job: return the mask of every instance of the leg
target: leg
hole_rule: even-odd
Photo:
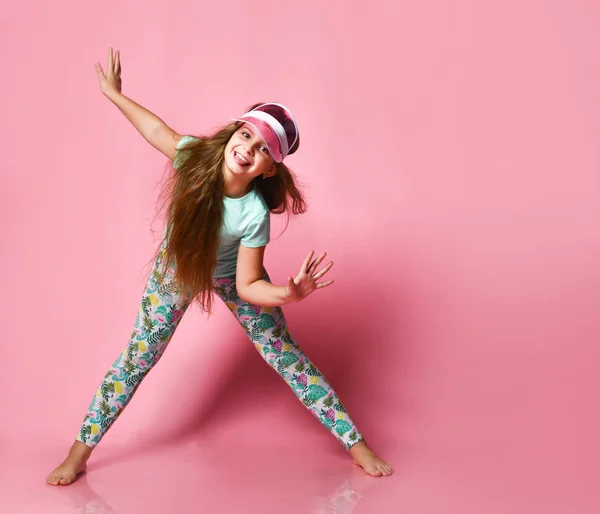
[[[234,277],[215,279],[215,291],[224,301],[248,335],[263,358],[287,383],[295,394],[312,413],[336,438],[348,451],[363,439],[334,390],[323,375],[309,359],[289,333],[281,307],[273,308],[261,307],[242,301],[237,294]],[[270,280],[265,272],[265,280]]]
[[[96,446],[127,405],[144,378],[157,363],[164,352],[178,325],[189,305],[188,299],[181,296],[172,283],[174,271],[167,272],[164,281],[159,282],[162,262],[165,255],[161,252],[158,256],[149,277],[128,345],[118,357],[108,371],[93,398],[82,426],[76,439],[92,448]]]
[[[188,298],[181,295],[173,283],[174,273],[172,269],[167,272],[163,281],[160,280],[165,251],[161,251],[156,259],[146,285],[129,343],[107,372],[91,403],[75,442],[66,460],[46,478],[49,484],[56,485],[67,485],[76,479],[77,474],[85,470],[85,463],[93,450],[129,402],[143,379],[159,360],[165,350],[190,302]]]

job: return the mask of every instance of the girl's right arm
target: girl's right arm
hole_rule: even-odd
[[[162,120],[157,116],[121,93],[121,80],[120,75],[121,71],[119,50],[117,50],[113,60],[113,52],[111,47],[109,50],[107,72],[105,76],[99,63],[95,63],[102,93],[117,106],[124,115],[150,144],[170,159],[174,159],[177,145],[182,136],[174,131]]]

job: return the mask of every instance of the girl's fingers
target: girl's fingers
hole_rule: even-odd
[[[316,288],[318,289],[326,287],[330,285],[334,282],[334,280],[330,280],[330,281],[318,283],[316,284]]]
[[[320,263],[324,258],[326,256],[326,252],[324,252],[309,266],[309,270],[314,271]]]
[[[305,273],[308,273],[309,265],[311,259],[315,251],[311,250],[308,255],[304,262],[303,262],[301,270]]]
[[[320,271],[311,276],[316,280],[320,278],[326,273],[330,270],[333,265],[333,262],[329,262],[327,266]]]
[[[109,71],[112,72],[113,70],[113,59],[112,48],[113,47],[109,48],[108,58],[107,73],[107,75]]]
[[[104,79],[105,77],[100,63],[96,63],[95,65],[96,69],[99,79]]]
[[[293,277],[288,277],[288,284],[287,286],[291,295],[296,295],[297,288]]]
[[[117,50],[115,56],[116,57],[115,62],[115,74],[119,75],[121,67],[120,64],[120,54],[119,50]]]

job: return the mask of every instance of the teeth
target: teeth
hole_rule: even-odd
[[[245,163],[249,163],[249,161],[242,156],[242,155],[237,152],[236,153],[240,159],[244,161]]]

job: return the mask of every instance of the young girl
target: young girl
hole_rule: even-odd
[[[295,277],[289,277],[286,286],[273,285],[263,265],[264,250],[270,235],[270,212],[284,213],[290,200],[294,215],[307,209],[291,172],[283,163],[286,156],[296,151],[299,144],[298,127],[289,109],[279,103],[259,104],[209,137],[180,136],[155,115],[121,94],[120,53],[110,48],[106,76],[97,62],[96,67],[102,93],[112,101],[149,143],[173,161],[173,174],[167,183],[171,194],[163,241],[155,257],[129,344],[110,368],[92,401],[80,431],[66,459],[45,478],[52,485],[70,485],[82,471],[92,451],[133,396],[144,377],[161,357],[189,305],[196,300],[205,312],[210,312],[214,292],[224,301],[265,360],[288,384],[299,399],[348,451],[355,463],[372,476],[386,476],[392,473],[391,467],[371,451],[329,383],[299,347],[287,328],[281,305],[301,301],[317,290],[331,285],[333,280],[318,282],[331,269],[332,261],[319,271],[325,252],[315,259],[311,250]]]

